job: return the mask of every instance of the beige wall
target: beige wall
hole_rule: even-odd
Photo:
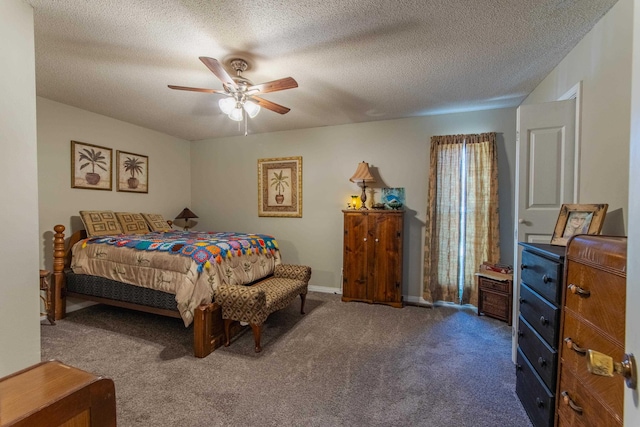
[[[0,70],[0,144],[3,151],[0,157],[0,197],[3,201],[0,213],[0,220],[3,224],[3,250],[0,259],[0,269],[3,273],[0,282],[0,377],[40,361],[40,341],[37,257],[39,240],[37,229],[38,219],[38,200],[35,83],[35,71],[33,9],[21,0],[2,0],[0,4],[0,51],[3,55]]]
[[[512,262],[513,190],[515,151],[515,108],[375,122],[200,141],[192,143],[191,154],[193,176],[192,185],[192,206],[200,218],[199,229],[255,232],[273,234],[279,241],[285,262],[300,263],[312,266],[313,272],[310,285],[337,292],[340,288],[343,236],[342,211],[350,200],[349,195],[360,194],[359,188],[349,181],[359,161],[368,162],[379,181],[372,186],[377,189],[374,199],[379,200],[381,187],[404,187],[406,195],[404,284],[403,293],[408,300],[417,301],[422,293],[422,251],[427,202],[428,159],[429,141],[432,135],[467,133],[498,132],[500,178],[502,254],[505,262]],[[303,156],[303,218],[269,218],[257,216],[257,159],[262,158]]]
[[[159,213],[164,215],[166,219],[172,219],[186,206],[190,206],[191,194],[190,142],[127,123],[38,97],[37,108],[39,195],[39,234],[41,242],[41,265],[49,269],[52,265],[53,226],[60,223],[67,228],[66,234],[83,228],[78,211],[83,210],[104,210]],[[149,156],[149,193],[116,192],[115,172],[112,180],[113,191],[105,191],[71,188],[71,140],[112,148],[115,162],[116,149]]]
[[[579,203],[608,203],[609,207],[603,230],[604,234],[626,234],[629,172],[628,163],[630,128],[632,40],[633,20],[633,0],[620,0],[597,24],[525,100],[524,104],[546,102],[556,100],[576,84],[582,80],[580,163],[578,198]]]

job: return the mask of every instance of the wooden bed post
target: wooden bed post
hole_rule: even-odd
[[[65,256],[64,233],[65,227],[62,225],[57,225],[54,227],[55,235],[54,233],[53,274],[54,295],[55,303],[55,320],[61,319],[65,316],[66,310],[66,300],[63,296],[65,284],[64,279]]]

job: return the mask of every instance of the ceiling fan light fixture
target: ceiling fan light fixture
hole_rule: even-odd
[[[218,105],[219,103],[219,107],[223,113],[229,115],[236,106],[236,104],[235,100],[230,97],[226,97],[219,100]]]
[[[242,121],[243,119],[243,115],[242,108],[238,107],[235,107],[229,114],[229,118],[235,121]]]
[[[246,101],[242,104],[245,111],[246,111],[250,118],[253,118],[257,116],[260,111],[260,106],[255,103],[251,101]]]

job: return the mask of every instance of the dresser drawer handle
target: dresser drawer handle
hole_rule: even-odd
[[[538,362],[541,367],[542,367],[546,366],[547,362],[546,363],[546,359],[544,359],[541,355],[538,359]]]
[[[529,267],[525,264],[521,264],[520,268],[522,269],[520,270],[524,270],[528,268]]]
[[[544,406],[544,402],[541,398],[537,397],[536,400],[536,404],[538,408],[543,408]]]
[[[519,303],[521,304],[525,304],[526,302],[526,300],[522,297],[519,298]]]
[[[567,347],[567,348],[571,349],[577,353],[582,356],[586,355],[586,350],[580,347],[576,344],[573,342],[571,337],[567,337],[563,339],[565,343]]]
[[[574,284],[570,284],[569,283],[568,288],[571,293],[576,294],[584,298],[586,298],[590,296],[590,291],[582,288]]]
[[[550,279],[546,274],[542,276],[542,280],[545,284],[550,282],[553,280],[551,279]]]
[[[579,414],[583,414],[583,408],[575,404],[575,403],[570,397],[568,392],[567,391],[563,391],[562,390],[561,395],[563,398],[564,403],[567,405],[573,410]]]
[[[543,316],[541,316],[540,319],[540,323],[545,326],[549,324],[549,321]]]

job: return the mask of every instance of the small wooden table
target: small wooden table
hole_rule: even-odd
[[[37,364],[0,379],[0,427],[26,427],[30,426],[49,427],[75,426],[108,427],[116,426],[115,386],[111,379],[103,378],[56,361],[50,361]]]
[[[512,314],[513,282],[512,275],[484,270],[474,274],[478,277],[478,315],[483,314],[487,316],[499,319],[508,323],[510,327],[512,324]]]
[[[45,292],[45,297],[40,296],[44,303],[47,319],[51,324],[51,325],[55,325],[55,299],[53,295],[53,288],[50,283],[49,278],[51,273],[47,270],[39,270],[40,282],[40,290]]]

